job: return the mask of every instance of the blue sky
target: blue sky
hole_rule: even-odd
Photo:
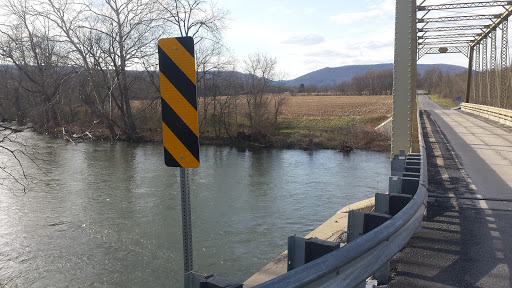
[[[339,0],[335,1],[327,0],[308,1],[302,0],[259,0],[255,1],[243,0],[218,0],[219,5],[230,11],[229,27],[224,35],[227,46],[231,49],[235,56],[241,59],[254,52],[263,52],[278,59],[278,69],[286,73],[285,79],[292,79],[312,71],[327,67],[336,67],[344,65],[359,64],[393,63],[394,23],[395,0],[365,0],[359,1]],[[461,55],[428,55],[421,59],[419,63],[444,63],[467,66],[467,58]]]

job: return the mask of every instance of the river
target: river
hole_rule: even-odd
[[[39,168],[25,162],[27,172],[32,178],[24,194],[0,185],[0,286],[15,287],[181,287],[183,274],[179,177],[179,169],[164,166],[162,145],[152,144],[119,143],[115,145],[100,143],[82,143],[77,145],[24,132],[25,139],[37,152]],[[202,146],[201,151],[201,167],[191,171],[191,186],[194,268],[205,274],[218,274],[230,279],[242,282],[287,248],[287,237],[294,234],[304,236],[326,220],[345,205],[374,196],[375,192],[386,192],[389,172],[388,154],[358,151],[348,154],[327,150],[312,151],[267,149],[252,151],[224,147]]]

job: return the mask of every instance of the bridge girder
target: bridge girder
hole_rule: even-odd
[[[438,32],[453,31],[474,30],[482,30],[482,32],[490,27],[490,25],[458,25],[460,26],[456,26],[436,27],[428,27],[418,28],[418,32]]]
[[[450,34],[432,35],[422,36],[418,36],[418,39],[438,39],[457,38],[462,38],[473,37],[473,38],[477,37],[481,35],[481,33],[467,33],[463,34]]]
[[[471,40],[452,40],[450,41],[435,41],[423,42],[418,45],[424,46],[441,45],[462,44],[470,44],[471,42]]]
[[[498,18],[502,15],[499,14],[493,14],[489,15],[473,15],[463,16],[447,17],[425,18],[421,18],[417,19],[418,23],[426,23],[445,22],[458,21],[479,20],[490,20]]]
[[[512,5],[512,1],[494,1],[490,2],[481,2],[459,3],[454,3],[446,4],[418,6],[417,9],[419,11],[446,10],[449,9],[456,9],[473,8],[490,7],[503,6]]]
[[[437,46],[433,47],[429,46],[418,47],[418,60],[424,56],[428,54],[440,54],[457,53],[461,53],[465,55],[467,57],[469,57],[468,53],[469,53],[468,46],[449,46],[445,47],[441,46]]]

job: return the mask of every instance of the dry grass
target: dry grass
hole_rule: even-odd
[[[281,109],[282,112],[279,117],[277,131],[273,132],[266,145],[277,147],[307,149],[330,149],[343,150],[358,149],[380,151],[389,150],[389,138],[375,132],[374,128],[391,116],[392,108],[392,96],[288,96]],[[157,139],[161,132],[157,129],[161,125],[159,113],[149,113],[152,117],[148,116],[148,103],[141,101],[134,102],[132,106],[137,119],[138,127],[154,136],[144,135],[149,139]],[[242,96],[237,99],[238,129],[243,130],[246,125],[244,118],[246,111],[246,104]],[[203,130],[202,139],[203,143],[225,143],[220,139],[216,139]],[[198,111],[201,115],[203,103],[200,99],[198,103]],[[152,103],[149,110],[154,110],[157,103]],[[226,97],[219,97],[218,100],[222,101]],[[228,144],[233,139],[225,139]]]
[[[385,96],[292,96],[287,99],[282,109],[281,118],[312,118],[335,117],[360,116],[372,116],[381,115],[390,116],[392,111],[392,97],[387,95]]]
[[[359,149],[367,150],[384,151],[389,150],[389,139],[385,136],[375,132],[374,128],[384,121],[392,114],[392,96],[294,96],[288,98],[283,107],[280,122],[279,134],[276,138],[284,146],[307,149],[313,149],[322,148],[342,150]]]

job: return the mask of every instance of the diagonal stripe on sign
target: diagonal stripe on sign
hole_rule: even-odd
[[[191,168],[195,168],[199,167],[199,163],[198,158],[196,159],[182,143],[170,129],[163,122],[163,130],[164,144],[165,148],[179,164],[183,167]]]
[[[163,100],[170,106],[189,128],[193,131],[196,136],[198,136],[198,127],[197,110],[181,95],[170,81],[160,72],[160,87],[161,91],[166,91],[163,93],[161,93]]]
[[[176,38],[167,38],[165,39],[159,39],[158,44],[159,48],[162,49],[185,74],[194,84],[196,84],[195,69],[195,63],[194,56],[189,53]]]
[[[197,107],[196,92],[196,87],[195,83],[191,81],[188,77],[176,64],[162,49],[159,45],[158,49],[159,57],[159,67],[161,75],[165,76],[169,82],[171,82],[178,92],[185,97],[192,107]],[[167,92],[161,89],[161,94],[165,93]]]
[[[162,119],[163,123],[171,132],[175,133],[180,142],[192,153],[192,156],[199,160],[199,152],[198,136],[186,124],[170,106],[164,101],[162,101]],[[165,133],[164,135],[164,143],[166,142]]]
[[[175,39],[187,50],[189,54],[193,56],[195,59],[194,46],[194,41],[192,37],[176,37],[178,38],[173,38]]]
[[[181,167],[181,166],[166,148],[164,146],[164,159],[166,166],[173,167]]]

